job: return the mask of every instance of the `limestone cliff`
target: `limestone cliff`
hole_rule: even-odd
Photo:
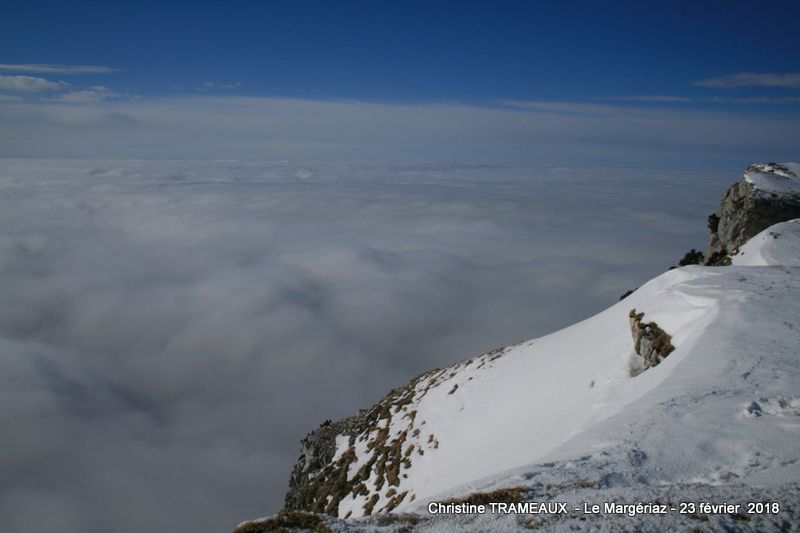
[[[761,163],[749,166],[741,180],[733,184],[724,194],[718,211],[709,217],[710,238],[705,255],[705,265],[730,265],[730,256],[752,237],[773,224],[800,217],[800,165],[794,164]]]

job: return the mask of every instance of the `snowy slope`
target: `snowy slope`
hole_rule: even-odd
[[[634,502],[646,497],[732,498],[781,497],[784,508],[782,517],[751,517],[756,520],[796,519],[800,473],[800,287],[797,220],[768,229],[786,238],[755,239],[744,248],[744,257],[757,258],[746,266],[716,267],[689,266],[667,272],[644,285],[626,299],[594,317],[547,336],[493,352],[420,376],[406,389],[399,389],[388,398],[381,421],[353,438],[338,436],[335,463],[345,466],[348,479],[361,482],[338,503],[338,517],[357,517],[383,511],[420,513],[425,522],[418,527],[435,530],[469,522],[476,527],[489,519],[494,530],[507,521],[510,528],[519,527],[522,517],[429,517],[426,502],[516,485],[576,502],[614,497]],[[630,368],[636,367],[628,316],[633,307],[670,334],[675,349],[663,363],[634,376]],[[566,525],[580,516],[560,516],[554,524]],[[722,514],[711,522],[723,525],[731,516]],[[339,530],[351,528],[352,522],[337,522]],[[676,516],[676,525],[686,525],[686,516]],[[357,527],[377,526],[368,520]]]
[[[410,468],[404,468],[396,493],[408,492],[406,500],[395,509],[401,511],[414,507],[413,500],[423,500],[455,486],[530,462],[552,451],[590,426],[617,413],[665,380],[710,323],[717,309],[716,300],[704,294],[689,294],[674,287],[690,280],[699,274],[684,269],[664,275],[636,292],[635,296],[590,319],[545,337],[506,349],[496,360],[489,354],[455,366],[418,383],[414,400],[401,408],[400,414],[417,411],[412,422],[401,416],[393,418],[389,426],[389,441],[407,431],[402,449],[414,444]],[[645,318],[656,322],[673,335],[673,342],[678,348],[658,370],[631,378],[632,344],[628,314],[633,307],[646,313]],[[348,498],[339,503],[339,516],[357,516],[375,492]],[[362,456],[368,442],[376,436],[377,430],[357,441],[356,451]],[[379,510],[388,500],[385,487],[375,506]],[[341,451],[345,452],[347,445],[342,438]],[[371,478],[365,482],[369,488],[375,481]],[[419,436],[412,436],[419,427]]]
[[[743,266],[792,265],[800,265],[800,218],[774,225],[761,232],[752,238],[740,248],[737,254],[732,257],[732,264]]]

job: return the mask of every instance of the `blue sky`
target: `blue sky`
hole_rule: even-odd
[[[241,94],[404,101],[408,100],[571,99],[648,95],[708,98],[721,92],[691,83],[741,72],[787,73],[800,71],[800,42],[795,36],[800,7],[796,2],[375,2],[369,1],[225,2],[35,2],[6,2],[0,36],[3,64],[101,65],[120,70],[112,75],[72,77],[65,80],[107,85],[140,95],[167,94],[176,87],[194,90],[205,82],[235,86]],[[798,93],[775,88],[738,87],[735,91],[723,91],[722,96],[779,96]]]
[[[291,2],[6,2],[0,35],[3,64],[101,65],[120,70],[112,75],[67,77],[68,82],[101,84],[142,95],[167,94],[177,86],[190,91],[207,82],[224,85],[241,84],[236,92],[251,95],[396,100],[579,99],[608,96],[657,95],[708,98],[721,92],[691,84],[696,81],[743,72],[800,72],[800,45],[795,36],[800,7],[796,2],[443,2],[301,1]],[[742,87],[722,92],[722,96],[781,96],[798,91]]]
[[[187,96],[201,114],[230,99],[297,99],[308,102],[357,102],[390,106],[455,105],[521,110],[520,102],[585,104],[596,108],[560,108],[561,119],[577,113],[653,109],[662,114],[649,120],[660,125],[674,113],[701,111],[714,115],[694,119],[719,125],[721,143],[732,116],[771,128],[766,122],[777,120],[794,132],[800,115],[800,45],[796,36],[800,5],[796,2],[419,2],[415,1],[172,2],[62,2],[6,1],[0,26],[0,125],[8,138],[21,136],[8,123],[41,124],[45,112],[51,121],[58,105],[87,106],[117,104],[112,120],[123,118],[141,125],[147,106],[168,99],[186,112]],[[494,136],[525,144],[530,137],[515,137],[515,126]],[[0,155],[28,154],[17,144],[0,146]],[[32,146],[50,142],[39,133],[26,131]],[[628,124],[631,118],[619,113],[605,128]],[[341,118],[314,126],[310,136],[338,124]],[[256,109],[263,117],[281,115],[283,111]],[[35,103],[37,117],[19,115],[23,106],[32,114]],[[636,133],[627,138],[637,144],[643,135]],[[586,135],[573,124],[576,139]],[[696,130],[696,125],[685,122],[684,130]],[[73,117],[78,110],[61,110]],[[408,111],[394,107],[399,116]]]

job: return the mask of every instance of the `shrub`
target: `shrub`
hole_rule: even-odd
[[[679,266],[694,265],[703,263],[704,256],[702,252],[692,249],[685,254],[683,258],[679,262]]]
[[[621,301],[631,295],[636,289],[630,289],[632,290],[628,290],[619,297],[619,301]]]

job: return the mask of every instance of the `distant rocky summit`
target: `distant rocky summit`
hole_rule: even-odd
[[[729,265],[731,256],[748,240],[771,225],[800,217],[800,165],[793,163],[760,163],[749,166],[742,178],[731,186],[724,195],[718,211],[709,216],[709,228],[711,233],[705,256],[705,265]]]

